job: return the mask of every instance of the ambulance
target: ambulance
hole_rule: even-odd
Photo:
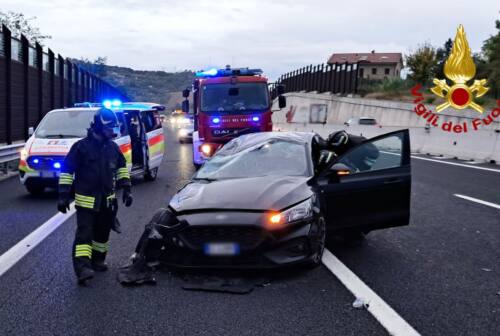
[[[132,177],[144,177],[145,180],[152,181],[156,179],[159,167],[165,154],[164,133],[159,112],[165,110],[164,106],[152,103],[135,102],[131,103],[122,103],[117,100],[106,100],[102,104],[90,103],[77,103],[75,107],[52,110],[46,114],[36,129],[30,128],[30,137],[21,152],[19,167],[19,176],[21,182],[31,194],[42,194],[46,188],[57,188],[60,171],[65,157],[73,144],[87,135],[87,130],[96,111],[102,106],[112,109],[117,115],[120,125],[120,133],[114,140],[119,146],[126,159],[128,168]]]

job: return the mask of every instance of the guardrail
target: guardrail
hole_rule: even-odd
[[[0,170],[2,170],[6,174],[9,169],[9,162],[13,161],[18,160],[20,155],[19,153],[24,146],[24,143],[19,143],[17,144],[9,145],[1,147],[0,148]]]

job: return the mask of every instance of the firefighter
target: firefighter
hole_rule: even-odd
[[[326,140],[319,137],[317,139],[320,149],[320,154],[317,166],[317,170],[320,171],[328,166],[332,161],[334,159],[344,154],[351,149],[366,141],[366,137],[349,134],[346,131],[342,130],[330,134]],[[362,171],[369,170],[379,155],[378,149],[372,144],[367,144],[363,149],[353,154],[350,158],[350,163],[352,164],[352,168],[358,171]]]
[[[130,175],[126,165],[126,161],[118,146],[112,139],[119,134],[119,126],[117,118],[113,111],[102,107],[95,113],[86,137],[74,144],[66,157],[62,167],[59,182],[59,191],[58,210],[64,214],[69,209],[71,188],[74,187],[77,218],[77,226],[73,248],[73,265],[79,284],[84,284],[94,276],[94,271],[106,271],[108,267],[105,260],[108,249],[108,240],[111,230],[118,223],[116,217],[118,205],[115,192],[115,186],[123,188],[122,201],[128,208],[132,203]]]

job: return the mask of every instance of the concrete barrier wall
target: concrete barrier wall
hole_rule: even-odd
[[[349,98],[333,96],[329,94],[289,93],[287,97],[287,107],[273,114],[274,129],[278,130],[313,131],[325,137],[333,131],[344,129],[350,133],[367,137],[371,137],[396,130],[406,128],[410,128],[412,152],[453,157],[465,160],[472,160],[482,162],[495,162],[500,165],[500,117],[490,124],[481,126],[478,130],[465,133],[450,133],[435,127],[426,128],[426,121],[414,112],[414,104],[387,101],[367,100],[360,98]],[[455,124],[466,122],[470,124],[473,119],[478,118],[477,111],[459,111],[460,116],[440,112],[440,122],[451,121]],[[312,104],[325,104],[327,108],[326,124],[310,123],[310,112]],[[381,126],[344,126],[344,122],[353,117],[362,117],[360,116],[373,117],[378,121]],[[425,105],[430,109],[436,110],[429,105]],[[273,108],[277,109],[277,103]]]

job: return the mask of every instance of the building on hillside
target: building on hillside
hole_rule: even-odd
[[[359,63],[359,78],[372,79],[380,79],[399,78],[403,67],[403,62],[402,53],[378,53],[373,50],[371,53],[336,53],[332,54],[328,61],[328,64],[343,63]]]

